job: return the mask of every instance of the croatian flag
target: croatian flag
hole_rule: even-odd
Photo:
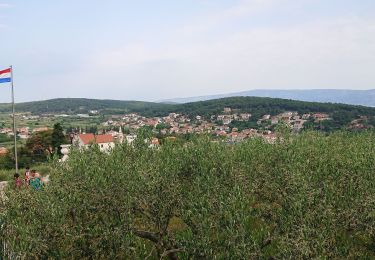
[[[11,82],[11,68],[7,68],[9,69],[1,70],[0,71],[0,83],[4,83]]]

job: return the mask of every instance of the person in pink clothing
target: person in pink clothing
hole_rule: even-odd
[[[19,174],[17,173],[15,173],[14,176],[15,186],[17,189],[21,189],[22,185],[22,181]]]

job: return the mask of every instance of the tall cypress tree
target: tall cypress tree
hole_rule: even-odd
[[[52,138],[51,142],[54,150],[58,152],[59,156],[61,153],[61,149],[60,145],[66,143],[67,143],[67,141],[65,135],[64,136],[62,125],[61,127],[60,123],[56,123],[55,125],[54,123],[54,130],[53,128]]]

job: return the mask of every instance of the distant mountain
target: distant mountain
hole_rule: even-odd
[[[163,102],[167,102],[184,103],[208,100],[228,97],[241,96],[267,97],[276,98],[290,99],[303,101],[318,102],[341,103],[345,104],[369,106],[375,107],[375,89],[369,90],[351,90],[329,89],[322,89],[300,90],[263,90],[257,89],[248,91],[216,95],[201,96],[163,100]]]

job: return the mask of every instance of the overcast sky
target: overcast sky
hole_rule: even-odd
[[[157,100],[169,98],[225,93],[256,89],[297,89],[320,88],[365,89],[375,88],[375,0],[146,0],[67,0],[61,1],[31,0],[0,0],[0,70],[11,64],[14,66],[16,101],[27,101],[63,97],[78,97],[132,100]],[[5,84],[0,84],[0,102],[10,102],[10,88]]]

